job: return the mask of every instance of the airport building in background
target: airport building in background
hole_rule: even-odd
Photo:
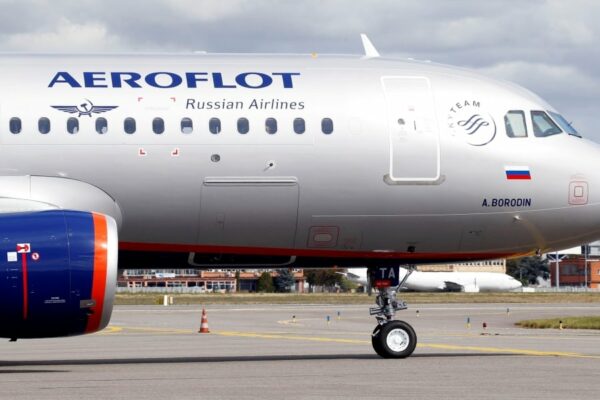
[[[418,266],[418,271],[431,272],[485,272],[506,273],[506,259],[497,259],[495,260],[491,260],[457,263],[444,264],[426,265]]]
[[[181,288],[195,288],[199,292],[234,292],[238,290],[248,292],[256,292],[258,279],[263,272],[269,272],[275,279],[277,271],[257,269],[239,271],[239,285],[237,284],[236,271],[232,270],[210,270],[178,269],[138,269],[136,270],[123,270],[117,281],[117,287],[133,289],[152,288],[166,289]],[[293,269],[295,284],[291,291],[303,294],[305,285],[305,277],[302,269]]]
[[[586,275],[585,268],[587,263],[587,287],[594,289],[600,289],[600,260],[587,260],[582,257],[578,257],[574,258],[564,259],[559,262],[558,271],[558,275],[559,285],[562,287],[570,286],[575,287],[582,287],[586,286]],[[552,286],[556,286],[556,279],[557,275],[555,262],[550,262],[549,267]]]
[[[548,254],[551,285],[554,287],[558,286],[563,287],[587,287],[593,289],[600,289],[600,240],[586,245],[553,253]],[[559,261],[557,266],[556,260],[557,256]]]
[[[236,270],[219,269],[211,270],[179,269],[136,269],[134,270],[123,270],[118,277],[117,286],[121,288],[146,290],[167,291],[183,288],[201,293],[210,292],[233,293],[238,291],[245,292],[256,292],[258,279],[263,272],[268,272],[275,278],[278,272],[268,269],[250,269],[239,271],[239,283],[236,278]],[[418,266],[418,270],[422,271],[445,272],[487,272],[506,273],[506,259],[482,261]],[[295,281],[293,292],[302,293],[306,292],[306,280],[303,269],[293,269]]]

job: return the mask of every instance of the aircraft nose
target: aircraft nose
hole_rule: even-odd
[[[514,278],[511,277],[509,284],[511,289],[512,290],[521,288],[523,286],[522,283]]]

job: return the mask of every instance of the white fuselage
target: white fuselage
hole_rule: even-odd
[[[433,272],[413,271],[402,286],[408,290],[429,292],[434,291],[449,291],[482,292],[507,291],[519,289],[523,286],[518,280],[506,274],[501,273],[483,272]],[[364,286],[368,286],[367,272],[367,268],[350,268],[346,274],[347,278],[354,282]],[[401,267],[400,272],[400,281],[406,276],[407,270]]]
[[[120,250],[283,256],[291,259],[312,258],[340,264],[365,265],[355,260],[427,262],[505,257],[569,247],[600,237],[599,149],[593,142],[564,133],[536,138],[531,111],[554,111],[547,103],[523,89],[460,69],[426,63],[353,57],[184,55],[180,56],[44,56],[4,55],[0,57],[0,176],[0,198],[37,201],[54,207],[101,211],[113,216],[120,224]],[[40,176],[78,182],[106,194],[106,199],[49,185],[34,192],[30,179]],[[505,119],[510,110],[522,111],[527,137],[508,137]],[[509,179],[510,170],[528,174],[529,179]],[[14,134],[9,128],[16,117],[22,129]]]

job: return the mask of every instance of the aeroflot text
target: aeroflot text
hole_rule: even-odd
[[[254,72],[244,72],[237,74],[228,75],[218,72],[188,72],[180,74],[169,72],[154,72],[142,75],[136,72],[84,72],[79,75],[63,71],[56,73],[49,83],[49,88],[66,85],[75,88],[141,88],[145,86],[162,89],[166,89],[179,87],[196,88],[207,85],[216,89],[230,89],[237,88],[260,89],[275,85],[287,89],[294,88],[294,78],[301,74],[297,72],[274,72],[270,73]]]

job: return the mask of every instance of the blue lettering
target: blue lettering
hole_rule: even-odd
[[[240,74],[236,78],[236,82],[241,86],[246,88],[257,89],[268,87],[272,84],[273,80],[270,76],[263,73],[255,72],[249,72]],[[250,85],[247,81],[248,76],[254,76],[252,75],[260,77],[261,81],[257,86]]]
[[[60,83],[66,83],[70,85],[71,87],[76,88],[81,88],[81,84],[67,72],[58,72],[52,80],[49,85],[49,87],[54,87],[55,84]]]
[[[186,72],[186,77],[187,87],[190,88],[197,88],[197,82],[204,82],[208,81],[207,77],[205,77],[209,74],[205,72],[188,72],[187,74]]]
[[[141,85],[137,81],[141,80],[141,76],[139,73],[131,72],[112,72],[111,75],[112,86],[115,88],[121,88],[124,82],[132,88],[141,88]]]
[[[251,89],[262,89],[273,85],[275,79],[285,89],[294,88],[294,78],[302,74],[295,72],[275,72],[271,73],[253,72],[243,72],[235,76],[234,83],[231,76],[227,82],[222,72],[187,72],[180,74],[169,72],[153,72],[145,75],[135,72],[83,72],[79,81],[68,72],[62,71],[57,73],[51,80],[48,87],[52,88],[58,84],[66,84],[73,88],[79,88],[83,87],[90,88],[121,88],[125,87],[134,88],[142,88],[145,84],[151,87],[165,89],[178,87],[183,84],[188,88],[198,88],[201,82],[207,82],[212,81],[212,87],[217,89],[241,87]]]
[[[151,86],[157,88],[173,88],[179,86],[183,82],[182,78],[178,75],[173,73],[167,72],[157,72],[148,74],[145,78],[146,83]],[[170,83],[166,84],[162,84],[158,82],[158,76],[165,76],[170,79]]]
[[[301,74],[299,73],[280,73],[276,72],[271,75],[277,76],[281,76],[282,77],[283,87],[286,88],[293,88],[293,82],[292,77],[294,76],[298,76]]]
[[[532,207],[532,198],[493,198],[489,200],[485,197],[482,202],[482,207]]]
[[[236,88],[236,86],[234,85],[224,85],[222,75],[221,73],[212,73],[213,81],[215,89],[216,88]]]
[[[105,73],[103,72],[83,72],[84,80],[84,84],[86,88],[107,88]]]

